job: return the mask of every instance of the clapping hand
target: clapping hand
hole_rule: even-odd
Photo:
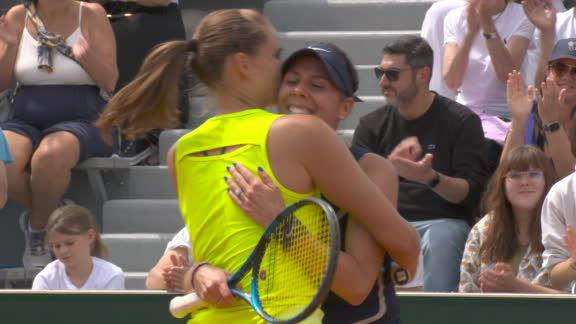
[[[534,94],[534,86],[529,86],[527,90],[524,87],[521,73],[515,70],[508,74],[507,87],[507,103],[513,120],[523,121],[527,120],[532,110]]]
[[[183,256],[179,255],[171,255],[171,265],[163,269],[162,275],[168,289],[181,292],[184,290],[184,286],[185,274],[190,267],[188,262]]]
[[[559,121],[560,112],[566,105],[566,89],[560,89],[556,82],[548,78],[541,84],[541,94],[536,90],[536,95],[538,102],[538,111],[541,119],[544,124]]]
[[[467,29],[468,33],[472,35],[476,35],[480,29],[480,18],[478,10],[480,4],[480,0],[470,0],[467,7]]]
[[[550,0],[523,0],[522,4],[525,14],[530,21],[539,29],[543,31],[553,31],[555,27],[556,21],[556,11],[553,5]]]
[[[509,264],[500,262],[495,265],[494,270],[486,270],[481,273],[480,278],[480,286],[483,292],[513,292],[516,290],[516,286],[517,280],[512,269]]]
[[[399,144],[396,147],[388,157],[388,158],[394,166],[398,174],[405,179],[411,181],[426,184],[435,176],[435,172],[432,168],[433,155],[429,153],[420,158],[422,151],[421,145],[416,137],[410,137],[405,139]]]

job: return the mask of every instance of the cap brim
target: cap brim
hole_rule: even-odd
[[[557,55],[559,56],[554,56],[549,58],[548,62],[557,61],[555,60],[564,59],[568,59],[575,60],[576,62],[576,57],[571,55]]]

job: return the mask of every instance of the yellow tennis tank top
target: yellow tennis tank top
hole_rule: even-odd
[[[236,162],[240,163],[256,175],[259,165],[271,177],[280,190],[286,205],[310,196],[320,197],[319,191],[302,194],[294,192],[284,187],[277,179],[271,169],[267,154],[267,139],[269,130],[273,122],[282,116],[268,112],[262,109],[248,109],[240,112],[216,116],[208,120],[198,128],[184,136],[177,143],[175,157],[175,166],[180,207],[191,241],[193,259],[197,262],[204,261],[233,273],[241,267],[255,247],[264,230],[248,216],[232,201],[227,192],[228,186],[224,180],[225,176],[231,177],[225,168]],[[238,300],[232,307],[221,309],[207,308],[194,313],[189,323],[255,323],[264,322],[244,301]],[[199,156],[194,153],[232,146],[240,147],[222,155]],[[318,323],[322,316],[322,312],[318,311],[308,319]],[[244,290],[249,290],[250,277],[242,279],[241,286]]]

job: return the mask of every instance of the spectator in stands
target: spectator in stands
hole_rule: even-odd
[[[159,124],[168,123],[176,113],[176,99],[177,71],[182,71],[182,60],[187,51],[192,53],[190,64],[196,74],[215,96],[219,114],[179,140],[168,155],[168,164],[176,185],[181,207],[193,247],[193,258],[196,262],[185,281],[190,282],[203,300],[215,307],[231,307],[225,312],[212,307],[196,312],[192,320],[198,322],[253,321],[259,317],[244,302],[233,300],[226,283],[227,271],[234,271],[244,262],[263,232],[263,228],[246,216],[225,193],[227,185],[222,180],[228,166],[235,162],[241,163],[253,173],[260,167],[276,180],[286,204],[311,196],[319,196],[319,192],[355,216],[381,246],[411,274],[416,268],[419,242],[416,236],[398,239],[396,233],[410,231],[409,225],[398,214],[391,203],[365,175],[333,131],[318,119],[308,116],[283,116],[270,113],[261,108],[274,104],[279,77],[280,51],[275,30],[264,17],[252,10],[231,9],[213,12],[205,17],[196,30],[192,41],[167,43],[154,50],[146,60],[138,76],[112,99],[99,123],[104,132],[117,122],[134,121],[123,132],[137,134]],[[340,295],[347,295],[357,303],[362,293],[349,277],[343,274],[350,268],[346,258],[341,257],[332,288]],[[317,312],[310,320],[318,320],[322,312]]]
[[[527,17],[536,28],[534,35],[535,41],[539,47],[539,56],[535,78],[534,85],[540,86],[542,82],[546,77],[548,69],[549,59],[557,40],[573,38],[576,38],[576,30],[574,22],[574,7],[564,12],[557,13],[557,9],[551,4],[550,0],[526,0],[522,2],[524,11]]]
[[[573,173],[576,160],[570,149],[570,140],[568,135],[572,126],[572,118],[576,104],[576,48],[576,38],[558,40],[553,52],[549,58],[547,78],[541,85],[540,91],[536,91],[530,86],[527,92],[522,84],[520,75],[516,72],[512,72],[508,81],[508,105],[512,115],[512,122],[502,155],[516,147],[525,143],[540,146],[552,160],[557,174],[561,178]],[[532,100],[535,93],[538,100]]]
[[[443,96],[452,99],[456,97],[457,92],[447,87],[444,81],[442,73],[442,68],[444,56],[444,20],[449,11],[467,4],[465,0],[441,0],[433,3],[427,11],[422,24],[420,36],[427,40],[433,50],[434,55],[433,70],[430,85],[430,90],[434,91]]]
[[[566,292],[570,291],[570,286],[576,279],[576,235],[574,229],[576,226],[576,173],[573,173],[557,182],[550,190],[544,201],[542,209],[542,239],[544,247],[543,259],[543,266],[550,271],[550,279],[553,288]],[[573,116],[573,125],[571,128],[571,146],[572,154],[576,156],[576,118]]]
[[[485,208],[488,212],[472,229],[468,238],[461,265],[459,292],[501,292],[546,293],[555,292],[541,285],[549,285],[548,273],[542,270],[542,256],[543,248],[541,240],[540,211],[545,196],[555,179],[554,171],[548,158],[542,151],[532,146],[524,145],[514,149],[502,161],[493,176],[484,199]]]
[[[191,246],[187,229],[185,227],[179,231],[167,245],[166,249],[163,255],[154,267],[150,270],[146,279],[146,289],[178,291],[183,292],[187,290],[184,281],[184,274],[190,267]]]
[[[124,290],[124,273],[119,267],[103,259],[107,257],[107,252],[99,234],[93,223],[93,217],[87,209],[74,204],[70,204],[55,210],[50,216],[47,226],[47,242],[56,258],[37,274],[32,285],[32,290]]]
[[[117,77],[114,36],[105,13],[100,5],[68,0],[59,1],[33,0],[9,9],[5,17],[0,18],[0,90],[7,88],[13,76],[19,85],[13,104],[13,117],[2,126],[15,162],[7,167],[9,198],[28,209],[21,217],[21,227],[25,234],[26,244],[23,262],[25,268],[42,267],[52,260],[44,247],[45,225],[50,214],[57,206],[68,186],[72,168],[79,162],[93,156],[109,156],[113,149],[102,141],[97,130],[92,124],[106,103],[101,95],[101,91],[113,91]]]
[[[12,156],[9,149],[2,131],[0,127],[0,210],[5,206],[7,199],[7,190],[6,165],[12,163]]]
[[[347,117],[353,108],[354,102],[360,100],[354,95],[358,86],[357,74],[353,64],[344,52],[333,44],[315,43],[293,53],[284,63],[282,69],[282,79],[278,97],[278,108],[281,113],[313,115],[318,116],[332,128],[337,129],[339,123]],[[343,216],[340,223],[342,234],[342,246],[364,271],[363,280],[356,279],[357,285],[364,285],[367,296],[360,305],[352,305],[334,294],[330,294],[322,307],[325,314],[324,323],[367,321],[382,323],[397,323],[399,319],[398,302],[395,295],[393,279],[391,275],[391,260],[371,237],[368,231],[352,218]],[[227,179],[231,199],[248,215],[263,227],[267,226],[284,207],[281,194],[278,188],[265,171],[259,171],[259,179],[238,163],[230,172],[231,177]],[[397,175],[389,161],[358,146],[352,146],[350,150],[367,176],[374,182],[392,203],[396,205],[398,190]],[[398,238],[417,234],[412,230],[405,233],[397,232]],[[407,279],[408,275],[399,273],[397,277]],[[383,292],[385,304],[381,302]]]
[[[453,10],[445,18],[444,40],[445,44],[443,74],[446,84],[450,89],[459,91],[457,101],[471,109],[480,116],[486,138],[490,140],[487,150],[490,172],[496,168],[509,125],[508,121],[510,117],[506,103],[505,83],[509,72],[515,69],[519,70],[523,63],[532,38],[534,27],[523,12],[522,6],[507,0],[470,0],[468,5]]]
[[[485,184],[487,176],[486,164],[483,155],[485,141],[479,117],[464,106],[430,91],[428,87],[432,71],[433,57],[432,50],[425,40],[419,37],[403,37],[384,47],[382,59],[375,72],[387,104],[383,107],[363,117],[355,131],[353,143],[390,159],[400,177],[398,209],[401,215],[413,225],[420,234],[424,259],[424,291],[454,291],[457,287],[459,276],[459,266],[473,213]]]

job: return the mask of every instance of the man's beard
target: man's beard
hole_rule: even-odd
[[[408,89],[406,89],[400,92],[397,91],[392,88],[383,88],[383,90],[393,90],[396,95],[391,99],[393,100],[388,99],[386,100],[390,103],[394,105],[406,106],[412,103],[417,95],[418,95],[418,89],[415,83],[413,82]]]

